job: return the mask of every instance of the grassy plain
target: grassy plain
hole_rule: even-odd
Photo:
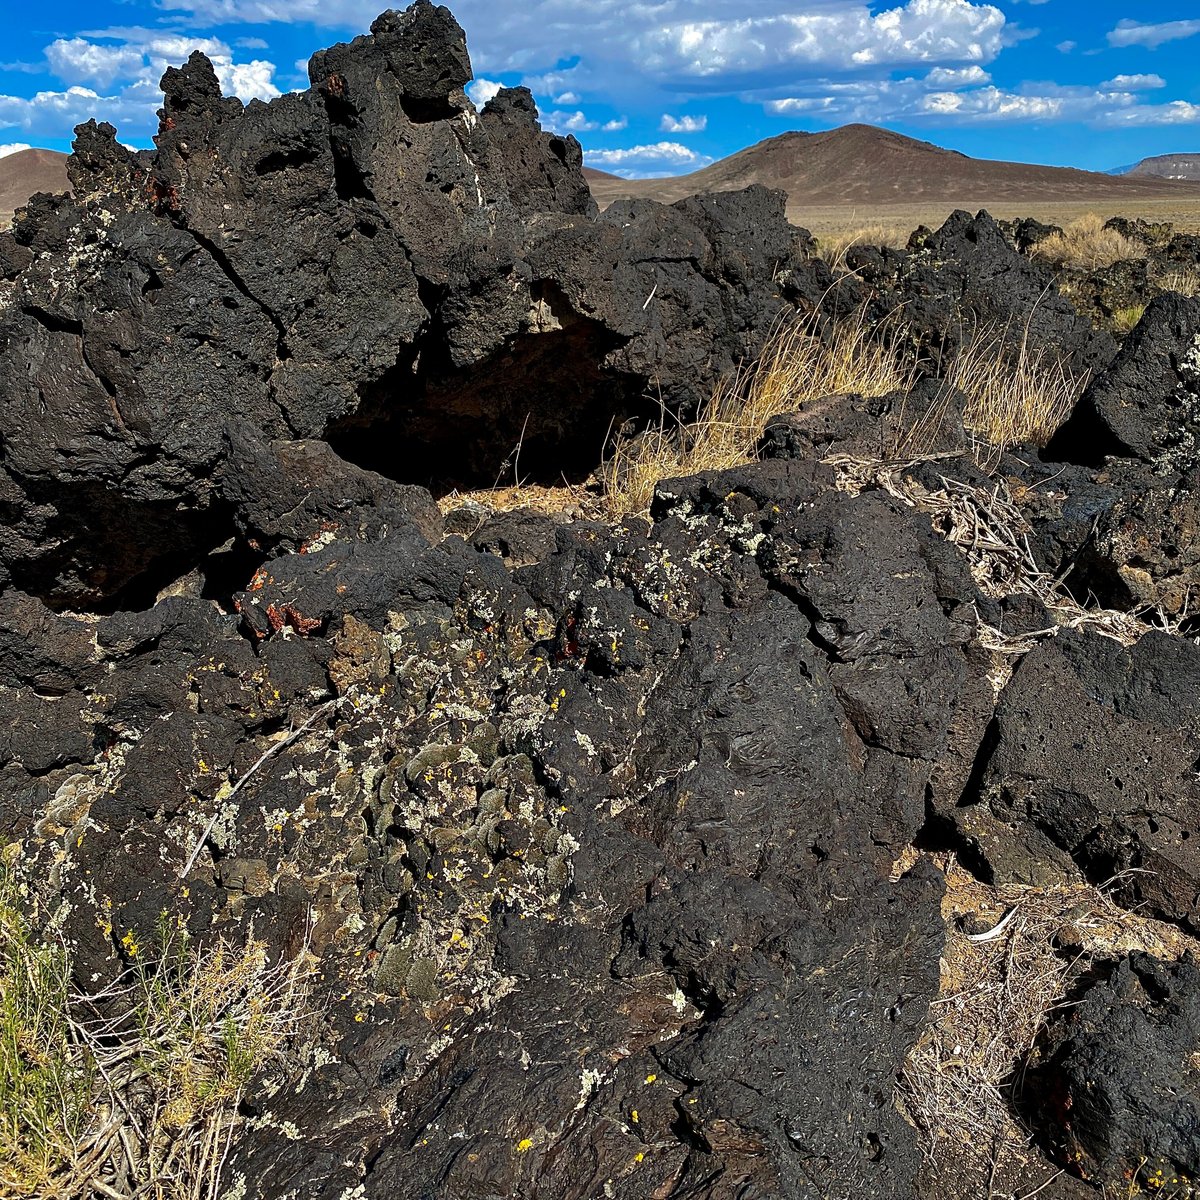
[[[886,230],[889,241],[901,246],[920,224],[937,229],[956,208],[974,212],[984,208],[997,219],[1031,217],[1048,224],[1064,226],[1092,212],[1106,219],[1117,215],[1155,222],[1170,222],[1177,232],[1200,233],[1200,199],[1162,199],[1141,197],[1122,201],[1090,200],[1086,201],[1050,202],[1040,199],[991,202],[985,197],[973,197],[954,202],[927,202],[910,204],[802,206],[789,206],[786,212],[790,221],[807,229],[818,238],[844,236],[865,228]]]

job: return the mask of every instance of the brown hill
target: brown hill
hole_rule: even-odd
[[[1150,157],[1143,160],[1130,169],[1126,174],[1137,176],[1155,176],[1175,180],[1200,181],[1200,153],[1183,153]]]
[[[70,189],[66,171],[67,154],[42,149],[28,149],[0,158],[0,223],[8,222],[16,208],[23,206],[34,193],[41,192],[59,193]]]
[[[604,179],[591,183],[601,205],[623,196],[644,196],[668,202],[703,191],[733,191],[757,183],[788,192],[790,206],[877,205],[948,203],[964,205],[1018,202],[1093,202],[1200,197],[1199,186],[1148,175],[1113,176],[1074,169],[977,159],[881,128],[858,124],[818,133],[790,132],[766,140],[689,175],[657,180]]]

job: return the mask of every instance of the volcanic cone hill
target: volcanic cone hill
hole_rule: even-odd
[[[141,1195],[147,1174],[210,1197],[855,1200],[984,1196],[990,1183],[1077,1198],[1156,1170],[1175,1180],[1200,1170],[1192,960],[1200,925],[1200,664],[1191,599],[1200,583],[1200,302],[1161,288],[1122,343],[1079,314],[1010,229],[964,211],[901,250],[867,250],[839,281],[768,188],[595,208],[575,141],[542,132],[530,94],[510,88],[476,112],[464,35],[448,11],[421,0],[310,61],[311,88],[264,104],[225,98],[203,54],[167,72],[156,151],[130,153],[107,125],[80,125],[68,169],[73,195],[34,199],[0,244],[0,952],[69,967],[68,1023],[49,1022],[19,1071],[68,1081],[45,1126],[16,1113],[0,1172],[21,1167],[26,1195]],[[647,512],[522,505],[520,495],[586,495],[606,447],[690,446],[715,389],[762,387],[781,330],[826,353],[849,323],[894,358],[905,384],[881,394],[846,388],[774,414],[740,464],[657,481]],[[1069,381],[1074,407],[1047,447],[980,444],[976,380],[952,374],[983,329],[999,369]],[[517,479],[517,508],[501,512],[495,481]]]
[[[69,186],[66,171],[67,156],[54,151],[38,149],[25,149],[0,158],[0,225],[8,222],[16,209],[26,204],[30,197],[39,192],[58,193],[66,191]]]
[[[1083,201],[1094,203],[1200,196],[1195,183],[1181,183],[1143,170],[1119,177],[1074,169],[978,159],[885,129],[860,123],[814,133],[792,131],[772,137],[690,174],[665,179],[643,180],[591,179],[592,190],[602,205],[621,197],[639,196],[669,202],[700,192],[735,190],[757,184],[786,191],[790,206],[855,205],[866,207],[899,203],[985,201],[991,204]]]

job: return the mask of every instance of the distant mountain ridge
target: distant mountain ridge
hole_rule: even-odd
[[[978,159],[882,128],[855,124],[817,133],[789,132],[768,139],[688,175],[656,180],[591,179],[593,192],[602,205],[623,196],[642,196],[670,202],[699,192],[737,190],[755,183],[787,191],[791,206],[872,205],[926,202],[994,203],[1030,200],[1093,201],[1200,195],[1200,187],[1146,173],[1117,176],[1068,168]]]
[[[41,149],[28,149],[0,158],[0,223],[7,222],[16,209],[25,205],[31,196],[38,192],[60,193],[69,190],[70,186],[66,171],[67,154]]]
[[[1149,157],[1132,166],[1124,169],[1123,174],[1138,176],[1153,176],[1171,180],[1200,182],[1200,153],[1179,153]]]

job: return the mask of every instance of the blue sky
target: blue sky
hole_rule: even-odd
[[[591,165],[624,174],[671,174],[692,170],[762,138],[791,129],[820,130],[855,120],[882,125],[974,155],[1105,169],[1160,153],[1200,150],[1200,9],[1195,0],[1087,0],[739,0],[461,0],[451,7],[466,30],[477,78],[469,91],[481,103],[501,84],[526,83],[535,92],[547,126],[579,136]],[[314,50],[365,31],[383,4],[369,0],[47,0],[40,4],[8,0],[0,50],[0,152],[26,145],[68,149],[73,125],[93,115],[113,122],[128,145],[151,145],[162,70],[198,46],[212,57],[227,94],[266,98],[306,85],[305,63]]]

